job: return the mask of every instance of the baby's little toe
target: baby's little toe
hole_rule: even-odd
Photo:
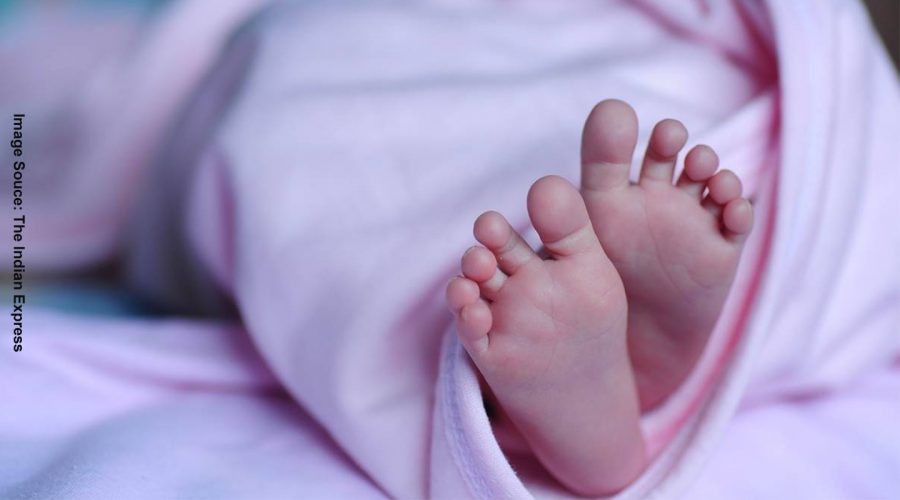
[[[730,239],[739,243],[743,241],[749,233],[753,225],[753,209],[751,204],[746,198],[736,198],[725,205],[722,218],[726,236]]]

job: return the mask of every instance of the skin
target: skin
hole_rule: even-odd
[[[628,176],[637,137],[637,118],[632,108],[622,101],[608,100],[597,104],[587,119],[582,142],[582,193],[597,236],[621,276],[628,299],[628,342],[642,409],[651,409],[665,400],[687,377],[703,350],[722,309],[733,280],[746,237],[752,227],[753,211],[749,201],[741,197],[741,182],[735,174],[727,170],[718,171],[718,156],[706,145],[697,146],[686,155],[684,172],[673,184],[673,174],[678,155],[687,140],[688,132],[679,121],[668,119],[655,124],[643,162],[639,182],[630,184]]]
[[[638,425],[639,410],[625,339],[627,312],[624,288],[613,266],[599,244],[578,191],[561,177],[545,177],[534,184],[527,197],[530,218],[552,259],[542,260],[521,238],[500,214],[489,211],[475,222],[475,237],[485,246],[472,248],[462,258],[463,277],[448,284],[448,300],[457,316],[460,339],[506,413],[542,463],[564,484],[578,493],[610,492],[631,481],[642,469],[644,445]]]
[[[647,463],[639,425],[640,409],[658,405],[683,381],[698,358],[720,312],[733,278],[744,240],[752,224],[752,207],[740,194],[740,181],[729,171],[716,172],[719,163],[712,149],[699,145],[686,156],[684,175],[673,185],[672,174],[677,156],[687,139],[687,130],[676,120],[664,120],[655,126],[637,185],[628,182],[628,172],[636,141],[638,123],[631,107],[620,101],[601,101],[586,120],[582,152],[582,184],[580,193],[564,179],[552,176],[539,179],[528,193],[528,212],[549,257],[539,257],[498,213],[489,211],[476,220],[473,233],[482,246],[473,247],[462,256],[462,276],[449,281],[446,300],[456,319],[458,336],[508,418],[547,470],[572,491],[585,495],[604,495],[618,491],[636,478]]]

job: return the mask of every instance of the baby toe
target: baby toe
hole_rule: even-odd
[[[699,201],[700,200],[710,178],[715,174],[719,164],[719,160],[717,155],[711,147],[704,145],[698,145],[691,149],[685,157],[684,169],[677,183],[677,187],[690,195]]]
[[[498,267],[496,256],[487,249],[482,247],[472,247],[463,256],[461,265],[464,276],[477,283],[484,297],[492,301],[501,288],[507,277]]]
[[[738,198],[731,201],[725,205],[722,218],[723,224],[727,237],[737,242],[742,242],[752,229],[753,223],[753,209],[751,204],[746,198]]]
[[[665,119],[656,124],[653,130],[642,165],[639,182],[643,184],[650,182],[658,182],[669,186],[671,185],[676,162],[679,153],[686,143],[688,138],[688,131],[682,123],[673,119]]]
[[[625,188],[629,185],[629,171],[636,144],[638,132],[638,123],[635,111],[625,102],[613,98],[598,103],[591,112],[585,124],[582,139],[582,189],[587,192],[601,193],[606,191]]]
[[[584,201],[578,191],[566,180],[557,176],[546,176],[535,182],[529,191],[527,203],[529,215],[538,234],[548,251],[555,257],[559,258],[586,252],[599,250],[600,246],[590,221]]]
[[[724,206],[731,201],[741,196],[742,188],[741,181],[734,173],[729,170],[721,170],[707,181],[708,193],[702,203],[703,207],[717,218],[721,217]]]
[[[493,253],[483,247],[475,246],[468,249],[463,255],[461,262],[461,268],[464,276],[476,282],[482,282],[491,278],[494,274],[497,268],[497,261]]]
[[[490,211],[479,216],[474,225],[474,234],[477,240],[490,250],[496,257],[497,264],[502,271],[510,275],[516,272],[521,267],[538,258],[534,251],[514,229],[502,215],[496,212]]]
[[[448,306],[451,311],[458,314],[465,306],[475,303],[479,298],[479,288],[478,284],[468,279],[461,277],[454,277],[448,282],[445,293],[446,301]]]
[[[489,338],[488,334],[492,325],[493,319],[490,307],[486,301],[482,299],[477,299],[474,303],[467,305],[462,308],[457,316],[457,331],[461,342],[472,357],[477,359],[487,350],[489,343]]]
[[[740,197],[742,190],[742,185],[740,179],[731,170],[722,170],[712,177],[708,183],[709,191],[709,197],[717,203],[721,205],[725,205],[732,200]]]

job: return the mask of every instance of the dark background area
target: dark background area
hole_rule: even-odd
[[[900,0],[864,0],[876,28],[885,44],[894,62],[896,69],[900,64],[897,59],[900,58]]]

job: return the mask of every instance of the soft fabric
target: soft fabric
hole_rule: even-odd
[[[177,0],[158,10],[141,9],[137,3],[99,2],[89,5],[73,0],[55,2],[23,2],[0,19],[0,64],[6,69],[0,83],[0,113],[6,118],[15,113],[26,113],[25,130],[26,159],[29,165],[26,179],[27,215],[42,222],[28,228],[29,264],[44,271],[74,271],[115,257],[132,207],[145,181],[144,173],[163,146],[175,117],[238,25],[264,5],[266,0],[230,0],[211,10],[206,0]]]
[[[13,355],[3,352],[0,371],[4,412],[0,412],[0,497],[7,499],[185,498],[194,499],[247,498],[375,498],[384,496],[349,460],[314,421],[291,401],[255,354],[253,346],[240,327],[208,321],[116,319],[64,315],[41,309],[31,310],[28,325],[27,354]]]
[[[148,322],[97,324],[109,333],[69,350],[65,316],[41,324],[16,359],[20,407],[46,412],[82,401],[76,388],[38,406],[31,399],[57,365],[92,359],[98,350],[123,361],[121,374],[170,371],[167,350],[137,342],[118,350],[113,330],[154,333],[164,343],[205,331],[211,345],[196,349],[215,377],[231,373],[236,362],[264,365],[312,420],[289,413],[284,428],[301,427],[290,440],[327,433],[314,448],[284,451],[296,474],[272,474],[273,494],[342,496],[331,476],[360,484],[358,495],[509,498],[566,494],[528,457],[505,457],[492,433],[473,367],[457,342],[442,302],[443,285],[471,240],[471,221],[485,209],[499,210],[523,227],[527,186],[542,174],[558,173],[577,181],[579,130],[591,105],[606,97],[622,98],[638,109],[644,141],[655,120],[677,116],[692,132],[691,143],[708,143],[744,180],[758,217],[732,294],[698,369],[676,394],[643,420],[654,459],[645,474],[619,496],[763,498],[788,491],[796,498],[887,496],[900,488],[891,471],[900,469],[900,436],[891,426],[900,410],[900,289],[898,175],[900,108],[897,79],[859,4],[848,2],[565,2],[279,3],[233,37],[177,119],[170,141],[142,165],[154,165],[140,201],[133,200],[132,233],[105,222],[95,244],[128,241],[133,286],[160,302],[195,311],[238,310],[244,328],[179,324],[175,334]],[[192,432],[173,439],[172,470],[155,466],[162,455],[141,450],[125,458],[108,452],[122,436],[169,439],[172,424],[201,429],[212,413],[222,428],[202,428],[214,436],[227,435],[231,426],[266,426],[274,407],[270,397],[253,391],[236,409],[227,400],[194,405],[167,396],[149,425],[135,406],[90,403],[55,435],[38,433],[38,419],[17,420],[1,427],[0,441],[48,463],[75,455],[91,474],[69,474],[41,465],[1,469],[0,486],[13,494],[40,495],[45,483],[73,493],[102,487],[126,497],[155,497],[120,478],[153,476],[161,493],[219,473],[220,463],[198,468],[174,466],[216,447]],[[241,348],[238,361],[221,353],[246,330],[260,355]],[[151,376],[130,397],[146,402],[167,386]],[[247,497],[246,478],[225,474],[223,495]],[[334,473],[313,486],[296,480],[323,463]],[[70,216],[97,210],[104,198],[84,196]],[[48,246],[47,267],[72,256]],[[111,430],[112,413],[129,416]],[[97,250],[84,259],[96,263],[106,254]],[[216,490],[197,490],[197,496],[220,496]],[[195,376],[190,364],[178,377]],[[272,379],[254,372],[254,383]],[[55,359],[42,365],[29,356]],[[219,393],[201,384],[199,393]]]

